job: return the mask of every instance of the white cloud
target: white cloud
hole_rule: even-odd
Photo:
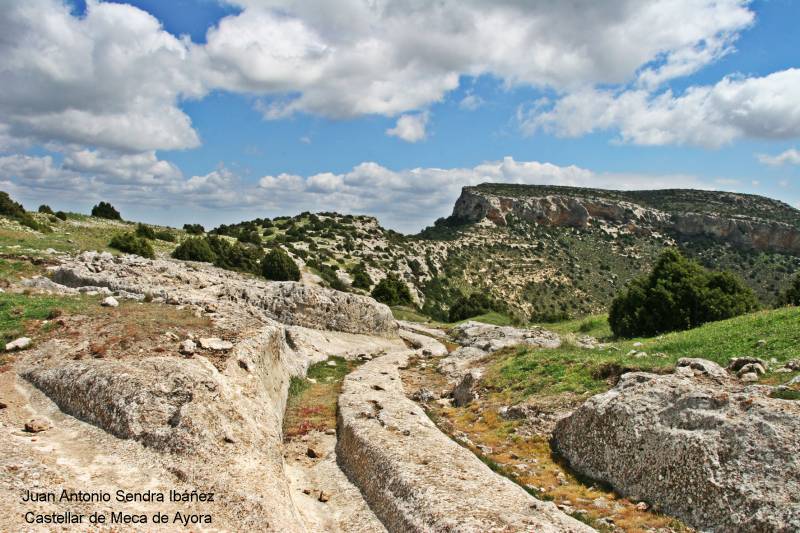
[[[164,31],[156,19],[140,9],[126,5],[88,1],[86,17],[78,18],[71,15],[68,4],[51,0],[32,0],[24,2],[13,2],[0,10],[0,85],[0,129],[20,141],[25,139],[42,143],[53,141],[136,151],[197,147],[199,140],[188,116],[177,107],[178,98],[203,96],[205,89],[189,67],[191,45]]]
[[[534,161],[517,161],[510,157],[482,163],[473,167],[453,168],[424,167],[401,170],[390,169],[374,162],[364,162],[343,173],[324,172],[305,176],[285,174],[263,176],[255,183],[245,181],[223,165],[206,174],[186,178],[176,174],[162,162],[148,156],[127,160],[127,170],[121,171],[109,166],[105,154],[66,154],[63,164],[57,164],[52,157],[8,156],[0,158],[0,186],[11,193],[38,203],[48,203],[59,210],[66,203],[88,206],[101,199],[125,206],[156,208],[166,218],[169,207],[180,206],[180,222],[196,222],[197,209],[211,210],[216,220],[241,221],[244,210],[258,217],[306,211],[336,211],[377,216],[384,225],[403,231],[414,232],[431,223],[438,217],[448,215],[462,187],[485,182],[558,185],[620,189],[685,188],[710,188],[710,184],[689,175],[666,175],[599,173],[576,166],[562,166]],[[170,177],[161,179],[153,178],[159,171]]]
[[[386,130],[386,135],[395,136],[407,142],[414,143],[425,139],[427,135],[426,129],[429,118],[427,111],[422,113],[402,115],[398,119],[395,127]]]
[[[471,168],[418,168],[395,171],[373,162],[361,163],[348,172],[340,174],[325,173],[305,177],[294,175],[264,176],[259,183],[266,208],[280,209],[284,212],[336,210],[346,212],[376,215],[384,224],[402,231],[413,232],[432,222],[435,218],[448,215],[462,187],[487,182],[533,184],[546,184],[623,189],[640,189],[677,187],[708,188],[710,186],[691,176],[679,175],[647,175],[598,173],[575,166],[561,166],[538,162],[518,162],[509,156],[501,160],[486,162]],[[323,181],[331,186],[320,186]]]
[[[481,97],[471,92],[460,101],[459,106],[462,109],[470,111],[473,111],[481,107],[485,102]]]
[[[688,144],[716,148],[743,137],[774,139],[800,137],[800,69],[789,69],[761,77],[728,77],[712,86],[691,86],[679,97],[668,90],[654,96],[646,90],[636,89],[619,92],[608,90],[586,89],[574,92],[552,103],[538,102],[526,109],[521,109],[518,116],[523,131],[530,134],[540,129],[566,137],[577,137],[597,130],[618,129],[622,141],[642,145]]]
[[[155,18],[134,6],[89,0],[85,17],[72,16],[68,4],[57,0],[30,0],[7,5],[0,13],[0,149],[16,144],[53,142],[134,152],[195,147],[201,142],[188,117],[178,106],[184,98],[199,98],[218,88],[257,96],[257,110],[274,120],[302,111],[332,117],[354,117],[373,113],[393,117],[425,110],[459,86],[460,77],[490,75],[510,86],[521,85],[567,91],[604,84],[637,83],[646,88],[694,71],[728,52],[740,31],[752,23],[754,16],[746,0],[624,0],[617,2],[521,2],[517,0],[422,0],[417,2],[293,0],[228,0],[244,9],[209,29],[205,45],[168,34]],[[479,104],[476,96],[462,102],[467,109]]]
[[[760,154],[757,155],[758,160],[762,163],[771,166],[780,166],[787,164],[800,165],[800,151],[793,148],[792,149],[788,149],[781,153],[776,155]]]

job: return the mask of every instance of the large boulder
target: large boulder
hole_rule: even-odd
[[[715,531],[800,531],[800,523],[800,402],[769,398],[769,387],[745,386],[735,379],[722,377],[713,363],[691,360],[673,375],[659,375],[639,372],[624,374],[616,387],[587,401],[571,415],[557,423],[552,440],[553,450],[582,475],[608,483],[627,498],[647,501],[657,509],[676,516],[699,528]],[[692,372],[701,365],[712,372]]]

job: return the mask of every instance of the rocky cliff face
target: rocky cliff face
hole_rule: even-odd
[[[763,212],[763,219],[751,216],[736,216],[711,212],[693,212],[679,206],[669,210],[613,197],[603,197],[601,192],[576,189],[574,194],[549,194],[545,191],[517,196],[500,194],[488,187],[464,187],[454,207],[453,218],[473,222],[488,220],[499,226],[507,225],[516,219],[547,226],[562,226],[578,228],[586,228],[595,223],[620,227],[632,233],[668,232],[680,237],[709,237],[741,248],[795,254],[800,254],[800,229],[792,224],[770,219],[770,212]]]

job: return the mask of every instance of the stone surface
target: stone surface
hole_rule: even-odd
[[[50,424],[46,421],[41,419],[33,419],[25,423],[24,428],[25,431],[31,433],[39,433],[45,431],[50,428]]]
[[[195,353],[197,347],[195,342],[190,339],[186,339],[180,343],[179,348],[179,353],[186,355],[191,355]]]
[[[475,386],[476,387],[481,375],[480,371],[473,370],[467,372],[461,379],[452,392],[453,402],[456,407],[461,407],[466,405],[476,398]]]
[[[343,470],[360,489],[372,509],[390,531],[440,531],[477,532],[526,531],[549,532],[561,531],[588,532],[592,529],[562,512],[552,503],[537,500],[511,481],[494,473],[473,454],[440,432],[419,406],[405,396],[398,369],[408,364],[409,351],[399,351],[368,362],[345,378],[339,402],[337,455]]]
[[[8,351],[22,350],[27,348],[31,345],[32,341],[29,337],[21,337],[10,342],[5,344],[5,350]]]
[[[199,346],[203,349],[214,351],[227,351],[233,348],[234,344],[229,341],[214,337],[207,338],[200,338],[198,342],[199,342]]]
[[[115,292],[121,291],[141,295],[148,295],[174,305],[191,305],[200,309],[223,313],[227,310],[268,318],[286,324],[318,329],[394,337],[397,333],[397,325],[388,307],[368,297],[291,282],[273,282],[252,278],[204,264],[161,259],[150,260],[134,256],[106,257],[101,254],[86,252],[76,259],[66,259],[51,273],[54,282],[71,287],[99,286]]]
[[[729,377],[729,376],[725,369],[716,363],[705,359],[695,358],[682,358],[678,360],[676,367],[679,368],[685,367],[690,369],[694,372],[700,373],[714,378],[725,379]]]
[[[107,307],[118,307],[119,303],[116,298],[115,299],[113,296],[109,296],[102,300],[101,305]]]
[[[711,379],[695,372],[663,375],[636,372],[623,375],[615,388],[588,400],[570,416],[557,423],[552,440],[554,451],[566,459],[572,468],[584,475],[609,483],[625,497],[650,503],[663,512],[677,516],[696,527],[722,531],[800,531],[800,459],[796,452],[800,447],[800,402],[767,398],[768,387],[744,386],[734,379]]]
[[[493,352],[510,346],[525,345],[547,348],[558,348],[561,344],[561,339],[557,334],[538,327],[524,329],[507,326],[497,326],[474,321],[469,321],[455,327],[451,332],[451,336],[461,347],[455,350],[441,360],[438,364],[438,370],[454,380],[458,380],[470,369],[474,368],[479,369],[481,360]]]

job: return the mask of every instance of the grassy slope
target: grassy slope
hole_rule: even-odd
[[[485,382],[488,387],[507,393],[510,400],[519,401],[533,394],[555,394],[569,392],[580,394],[591,394],[607,390],[610,386],[607,378],[620,368],[660,371],[668,371],[682,357],[696,357],[708,359],[725,366],[731,358],[739,356],[754,356],[770,361],[782,362],[800,357],[800,308],[791,307],[775,310],[758,312],[728,320],[709,324],[689,331],[672,333],[652,338],[622,340],[611,343],[607,349],[586,350],[567,343],[561,348],[554,350],[519,348],[504,351],[496,356],[487,373]],[[583,331],[603,337],[608,328],[599,317],[564,323],[552,328],[568,336]],[[774,383],[788,381],[795,373],[782,374],[768,374],[763,381]],[[628,353],[633,350],[646,352],[648,356],[639,358]],[[758,347],[758,340],[766,340],[766,346]]]

